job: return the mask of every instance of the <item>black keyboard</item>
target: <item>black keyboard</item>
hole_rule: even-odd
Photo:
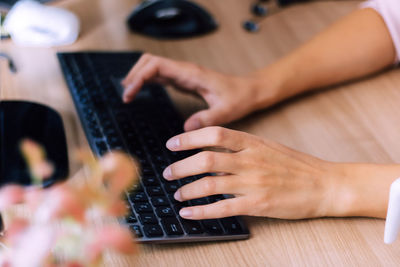
[[[199,151],[172,152],[165,148],[166,141],[171,137],[183,132],[183,120],[174,107],[168,95],[162,86],[155,84],[145,85],[132,103],[126,104],[122,103],[120,81],[142,54],[137,52],[81,52],[77,53],[58,53],[58,57],[64,76],[69,88],[87,138],[93,152],[99,156],[111,150],[121,150],[135,156],[141,164],[141,182],[125,193],[130,213],[123,220],[136,235],[139,241],[158,243],[245,239],[249,237],[249,231],[240,217],[231,217],[227,218],[196,221],[183,219],[177,214],[183,206],[203,205],[225,199],[224,195],[216,195],[188,201],[182,203],[175,200],[172,195],[181,186],[211,174],[198,175],[184,178],[177,181],[167,181],[162,176],[163,170],[172,163],[194,154]]]

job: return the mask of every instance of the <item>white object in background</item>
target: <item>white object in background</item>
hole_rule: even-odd
[[[61,45],[67,45],[73,43],[78,37],[80,25],[77,16],[71,12],[60,8],[46,6],[31,0],[24,0],[16,3],[8,13],[5,20],[4,25],[5,29],[9,32],[13,41],[19,45],[26,46],[38,46],[47,47]]]
[[[398,235],[400,228],[400,177],[391,184],[390,191],[388,208],[385,226],[384,242],[388,244],[393,243],[396,239]]]

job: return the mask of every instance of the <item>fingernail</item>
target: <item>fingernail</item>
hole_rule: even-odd
[[[179,190],[177,190],[174,195],[174,198],[179,201],[181,202],[182,200],[181,194]]]
[[[170,167],[169,166],[163,171],[163,175],[165,179],[170,180],[172,177],[172,172]]]
[[[134,86],[134,85],[135,84],[131,83],[126,86],[124,88],[125,91],[132,90]]]
[[[179,212],[180,216],[186,218],[188,218],[192,217],[193,213],[191,209],[181,209]]]
[[[169,149],[174,149],[179,148],[180,144],[180,142],[179,138],[174,137],[174,138],[169,139],[166,144],[166,147]]]

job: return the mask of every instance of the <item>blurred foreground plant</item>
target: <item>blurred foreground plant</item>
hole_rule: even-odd
[[[17,185],[7,185],[0,189],[0,212],[7,214],[9,218],[5,233],[0,242],[4,245],[0,252],[0,267],[55,266],[99,266],[102,262],[104,252],[109,249],[122,253],[131,254],[137,251],[131,232],[111,218],[118,216],[124,216],[126,212],[126,206],[123,198],[124,190],[136,182],[138,175],[137,165],[132,158],[121,152],[112,152],[97,160],[88,153],[79,152],[79,158],[89,170],[89,178],[84,182],[78,183],[64,182],[45,189],[41,187],[43,180],[47,179],[53,174],[53,166],[46,159],[45,151],[37,144],[30,140],[24,140],[21,144],[21,150],[24,155],[30,170],[32,179],[32,186],[24,187]],[[29,219],[17,216],[14,205],[24,203],[31,214]],[[93,217],[102,218],[102,224],[96,223]],[[78,176],[84,173],[78,172]]]

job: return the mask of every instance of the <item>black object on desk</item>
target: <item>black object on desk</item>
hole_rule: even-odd
[[[124,220],[135,234],[140,242],[166,243],[245,239],[249,237],[249,232],[241,217],[235,217],[207,220],[186,220],[180,217],[178,213],[182,207],[209,204],[225,199],[226,195],[215,195],[183,202],[176,201],[173,196],[177,188],[211,174],[204,174],[187,177],[176,181],[168,181],[162,177],[162,172],[170,164],[199,152],[193,151],[172,152],[166,149],[165,144],[169,138],[183,132],[183,119],[173,105],[168,95],[162,86],[154,84],[144,86],[133,101],[129,104],[122,104],[120,78],[125,76],[132,66],[140,57],[142,53],[134,52],[82,52],[80,53],[59,53],[58,56],[64,75],[90,145],[95,154],[101,155],[111,150],[122,150],[136,156],[141,165],[141,180],[139,184],[126,192],[126,198],[129,209],[129,213]]]
[[[20,143],[24,138],[28,138],[43,146],[46,152],[47,158],[54,166],[54,173],[50,178],[43,181],[43,186],[46,187],[51,185],[58,181],[66,179],[69,171],[68,158],[65,134],[63,124],[60,116],[56,111],[46,106],[30,102],[20,101],[0,101],[0,186],[10,183],[24,185],[29,185],[31,181],[28,168],[20,150]]]
[[[127,19],[127,24],[132,31],[157,38],[170,39],[175,39],[202,35],[214,31],[217,27],[217,23],[209,13],[205,9],[194,3],[186,0],[155,0],[151,1],[144,1],[134,9]]]

